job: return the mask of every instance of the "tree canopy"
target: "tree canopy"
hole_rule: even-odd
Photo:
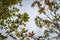
[[[23,14],[17,12],[20,11],[17,7],[14,6],[19,4],[21,8],[22,5],[23,7],[22,2],[22,0],[0,0],[0,28],[1,30],[5,30],[6,31],[5,34],[7,35],[2,35],[4,34],[0,33],[0,40],[7,39],[5,38],[11,37],[15,40],[18,38],[20,38],[20,40],[24,40],[26,38],[28,40],[30,40],[29,37],[34,39],[35,40],[44,40],[45,39],[50,40],[50,38],[49,38],[51,33],[55,33],[59,36],[55,37],[52,38],[56,38],[58,40],[60,37],[60,14],[57,12],[60,11],[60,4],[57,2],[60,1],[60,0],[56,1],[56,0],[39,0],[41,1],[35,0],[31,5],[32,8],[37,5],[38,9],[39,15],[43,14],[46,16],[44,17],[48,19],[45,19],[39,16],[36,16],[35,20],[34,20],[37,27],[42,28],[42,27],[46,27],[47,28],[44,32],[44,36],[40,36],[35,38],[34,37],[35,34],[33,30],[30,34],[28,31],[28,29],[26,29],[26,22],[28,22],[30,17],[29,16],[27,12],[26,12]],[[21,31],[18,31],[19,27],[20,26],[23,25],[24,27],[19,30]],[[13,20],[16,16],[17,18],[18,19]],[[44,3],[41,2],[43,1]],[[43,5],[44,4],[44,7]],[[46,6],[47,6],[47,7],[46,8]],[[16,15],[16,13],[17,13],[17,14]],[[32,15],[32,14],[31,13],[31,15]],[[58,31],[57,32],[57,30],[58,30]]]

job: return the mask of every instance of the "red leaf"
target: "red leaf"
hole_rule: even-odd
[[[29,37],[33,38],[34,34],[33,30],[31,34],[30,32],[28,36]]]

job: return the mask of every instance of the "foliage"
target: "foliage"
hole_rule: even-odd
[[[34,2],[34,3],[32,3],[32,7],[34,7],[36,3],[38,3],[39,2],[39,4],[41,4],[41,5],[39,5],[37,4],[38,8],[39,8],[38,12],[40,13],[40,15],[42,14],[44,14],[46,17],[44,17],[49,19],[44,19],[42,17],[38,16],[35,18],[35,22],[38,27],[41,28],[45,26],[47,29],[49,29],[49,31],[47,30],[44,31],[44,35],[45,35],[45,37],[48,37],[50,33],[57,33],[58,35],[59,36],[60,33],[60,19],[59,19],[60,17],[59,16],[60,16],[60,14],[56,12],[59,10],[60,7],[59,4],[56,2],[56,0],[52,0],[52,1],[51,0],[44,0],[44,3],[43,3],[45,6],[42,7],[42,3],[41,3],[43,0],[42,0],[40,2],[39,1],[37,2],[37,0]],[[55,29],[58,29],[59,32],[56,31]],[[53,27],[54,31],[52,30]],[[48,6],[48,8],[46,6]],[[48,11],[46,12],[46,11]],[[50,15],[52,15],[50,16]],[[59,1],[59,0],[58,0]],[[35,2],[36,2],[36,3]],[[35,3],[35,4],[34,4]],[[34,5],[33,4],[34,4]],[[47,13],[48,12],[48,13]]]
[[[24,40],[24,33],[28,32],[26,31],[29,31],[24,28],[20,29],[21,31],[20,32],[18,31],[19,25],[23,25],[25,27],[27,20],[28,22],[29,16],[26,12],[23,14],[18,13],[19,9],[16,7],[14,6],[17,5],[19,2],[21,6],[21,4],[22,0],[1,0],[0,3],[1,4],[0,7],[0,28],[1,30],[5,30],[7,32],[5,32],[7,35],[9,38],[9,36],[13,38],[14,39],[18,38],[17,37],[23,40]],[[6,36],[0,34],[0,38],[3,38],[1,40],[5,39],[6,38],[8,37],[4,37]],[[11,20],[15,18],[13,17],[17,17],[17,19],[13,20]],[[16,13],[17,11],[17,15]],[[14,34],[14,32],[15,32],[15,33]],[[13,34],[12,35],[12,33],[13,33]],[[17,36],[14,36],[15,35]]]
[[[28,32],[28,29],[25,29],[25,26],[26,26],[26,22],[28,22],[29,21],[29,16],[28,13],[26,12],[23,14],[17,12],[19,12],[19,9],[17,7],[15,7],[15,5],[20,4],[21,7],[22,0],[0,0],[0,28],[1,30],[5,30],[6,31],[5,33],[8,34],[5,36],[2,33],[0,33],[0,38],[1,38],[0,40],[6,39],[6,38],[11,37],[16,40],[17,38],[20,38],[21,40],[24,40],[27,37],[27,40],[30,40],[29,37],[37,40],[44,40],[44,38],[46,39],[46,38],[48,38],[47,40],[49,40],[49,38],[48,38],[50,35],[49,35],[50,33],[57,33],[58,35],[56,38],[60,37],[60,14],[56,12],[60,11],[59,9],[60,9],[60,7],[59,4],[56,2],[56,0],[52,0],[52,1],[51,0],[41,0],[41,1],[38,1],[36,0],[32,3],[31,7],[34,7],[36,3],[39,9],[38,9],[38,11],[40,15],[35,18],[35,23],[37,25],[37,27],[42,28],[42,27],[46,27],[47,29],[44,31],[44,35],[43,36],[41,36],[34,38],[34,35],[35,35],[34,31],[31,32],[31,33]],[[47,19],[44,19],[44,18],[40,17],[41,14],[44,14],[46,16],[45,18],[47,18]],[[20,31],[18,30],[20,26],[21,27],[22,24],[24,27],[20,29]],[[43,3],[45,6],[42,5],[42,3],[41,2],[44,1],[44,3]],[[17,19],[13,20],[15,17],[17,17]],[[55,30],[55,29],[58,29],[58,31]],[[48,8],[45,7],[48,6]],[[53,38],[55,38],[54,36]],[[48,11],[46,12],[46,11]],[[43,6],[43,7],[42,7]],[[17,13],[17,14],[16,14]],[[59,32],[58,32],[59,31]]]
[[[1,0],[0,3],[0,19],[6,19],[6,18],[11,16],[11,12],[13,11],[9,10],[9,6],[10,7],[13,5],[20,3],[20,5],[22,0]]]

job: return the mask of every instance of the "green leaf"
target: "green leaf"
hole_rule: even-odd
[[[26,31],[24,27],[22,30],[22,33],[26,33],[27,31],[27,29]]]
[[[29,18],[28,14],[26,13],[24,13],[21,17],[21,19],[25,22],[27,22]]]

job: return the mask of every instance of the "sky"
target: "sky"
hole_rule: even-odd
[[[36,6],[32,8],[31,5],[34,1],[35,0],[22,0],[22,6],[20,7],[18,3],[18,5],[14,5],[19,9],[20,9],[19,13],[23,14],[23,13],[27,12],[29,16],[30,17],[28,22],[26,24],[26,30],[27,28],[29,32],[30,32],[34,31],[35,35],[33,36],[37,36],[36,37],[40,35],[43,35],[43,31],[47,28],[42,27],[44,28],[40,29],[35,25],[34,18],[39,15],[38,11],[38,7]],[[0,29],[0,31],[3,35],[7,35],[4,33],[7,31],[3,30]],[[8,38],[6,39],[8,40],[12,40],[12,38],[10,37]],[[11,20],[14,20],[16,19],[16,17],[13,19]],[[18,39],[17,38],[17,40],[18,40]],[[31,40],[32,40],[32,39],[31,38]]]
[[[22,6],[20,7],[18,3],[18,5],[14,5],[19,9],[20,9],[19,13],[23,14],[23,13],[27,12],[29,16],[30,17],[28,22],[26,22],[26,30],[27,28],[29,33],[30,32],[34,31],[35,35],[34,36],[36,37],[40,35],[43,36],[44,30],[47,28],[44,27],[41,29],[36,26],[34,20],[34,18],[37,18],[35,17],[39,15],[38,11],[38,7],[37,6],[33,7],[31,7],[31,4],[35,1],[33,0],[22,0]],[[1,30],[3,31],[0,31],[1,32],[5,35],[5,30]],[[10,37],[8,38],[6,39],[8,40],[12,40],[12,38]],[[16,19],[16,17],[13,19],[11,20],[14,20]],[[19,39],[20,38],[16,39],[19,40]],[[33,40],[32,37],[31,40]],[[19,28],[18,30],[20,31]],[[42,14],[41,16],[43,16]]]
[[[42,29],[37,27],[34,21],[34,18],[36,18],[36,16],[39,16],[38,8],[36,4],[35,7],[31,7],[31,4],[35,1],[33,0],[22,0],[22,4],[21,8],[18,4],[18,6],[16,5],[18,9],[20,9],[19,13],[23,14],[23,13],[27,12],[29,16],[30,17],[28,22],[26,24],[26,30],[27,28],[29,32],[30,32],[34,31],[35,35],[34,36],[36,37],[40,35],[41,36],[45,35],[44,34],[44,31],[47,29],[44,27],[42,27]],[[40,15],[42,18],[46,16],[42,15],[44,14]],[[55,36],[53,34],[50,35]],[[31,40],[33,40],[32,38]],[[38,0],[38,1],[39,1],[40,0]],[[42,1],[42,3],[43,3],[43,2]],[[56,37],[56,34],[55,35]],[[18,39],[17,38],[17,40],[18,40]],[[54,38],[54,40],[55,40],[55,39]]]
[[[26,23],[26,28],[27,28],[29,32],[33,31],[37,34],[35,34],[36,36],[43,35],[43,31],[47,28],[44,27],[41,29],[36,26],[34,20],[35,17],[39,15],[38,11],[38,7],[37,6],[33,7],[31,7],[31,4],[35,1],[33,0],[23,0],[22,2],[22,6],[18,8],[20,8],[20,13],[28,12],[26,13],[28,13],[30,18],[29,17],[29,22]],[[43,17],[42,14],[41,16]]]
[[[26,24],[26,30],[27,28],[29,32],[30,32],[34,31],[35,35],[33,36],[37,36],[41,35],[42,36],[44,32],[45,29],[46,31],[46,28],[44,26],[42,29],[37,27],[34,21],[34,18],[37,18],[35,17],[39,15],[38,9],[38,7],[37,6],[33,7],[31,7],[31,4],[35,1],[33,0],[22,0],[22,4],[21,8],[18,4],[18,6],[16,5],[18,8],[19,9],[21,10],[18,12],[22,14],[26,12],[28,13],[30,18],[29,19],[29,20]],[[44,17],[44,15],[40,15],[42,17]],[[6,39],[9,40],[11,40],[11,38]],[[2,34],[4,32],[2,29]],[[55,36],[53,34],[50,35]],[[19,40],[18,38],[17,40]],[[32,38],[31,40],[33,40]],[[56,34],[55,35],[56,37]]]
[[[22,6],[17,8],[20,8],[20,13],[28,12],[26,13],[28,13],[30,18],[29,17],[29,22],[26,23],[26,28],[27,28],[29,32],[34,31],[35,33],[35,35],[36,37],[40,35],[41,36],[45,35],[44,34],[45,29],[46,31],[46,27],[42,27],[42,29],[37,27],[34,21],[34,18],[36,18],[36,16],[39,16],[38,8],[36,4],[35,7],[31,7],[31,4],[35,1],[33,0],[23,0],[22,2]],[[56,33],[49,34],[51,35],[49,36],[53,37],[57,36]],[[46,16],[42,15],[44,14],[40,15],[42,18]],[[50,14],[49,16],[52,18]],[[57,39],[53,39],[51,40],[55,40]],[[39,1],[40,0],[38,0],[38,1]],[[43,2],[42,1],[42,3],[43,3]]]

